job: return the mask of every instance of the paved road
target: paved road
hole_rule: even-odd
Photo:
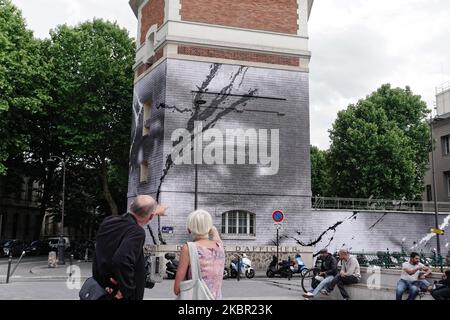
[[[74,288],[70,289],[67,284],[69,265],[63,266],[59,266],[55,269],[47,267],[47,257],[25,257],[18,267],[9,284],[5,284],[8,259],[0,259],[0,300],[34,299],[51,300],[56,299],[69,300],[78,299],[78,289]],[[293,278],[290,282],[286,279],[269,279],[263,277],[251,279],[243,279],[239,282],[235,279],[224,280],[223,287],[223,291],[224,299],[251,300],[300,300],[303,292],[300,286],[300,282],[299,278]],[[173,285],[173,280],[164,280],[162,283],[156,284],[153,289],[146,289],[145,298],[149,300],[156,299],[174,299],[172,291]],[[81,282],[91,275],[91,263],[75,261],[73,270],[80,271]],[[13,266],[18,261],[16,257]]]
[[[298,300],[302,299],[300,289],[297,282],[288,284],[286,280],[251,279],[238,282],[235,280],[226,280],[223,284],[223,295],[225,300]],[[69,289],[64,281],[46,280],[33,280],[27,281],[13,282],[9,284],[0,284],[0,300],[78,300],[78,291],[75,287],[73,290]],[[170,300],[174,298],[172,291],[173,285],[173,280],[164,280],[162,283],[156,284],[153,289],[145,289],[145,300]]]

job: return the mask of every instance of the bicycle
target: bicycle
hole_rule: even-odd
[[[314,267],[310,269],[308,268],[304,268],[301,273],[301,284],[302,288],[305,293],[309,292],[310,287],[313,289],[317,287],[317,285],[321,282],[316,279],[316,276],[320,275],[319,274],[321,269],[321,265],[322,261],[319,259],[317,259]]]

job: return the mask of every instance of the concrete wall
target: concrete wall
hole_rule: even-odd
[[[361,282],[355,285],[346,286],[346,290],[352,300],[396,300],[396,287],[399,280],[401,271],[399,270],[394,270],[386,269],[378,270],[371,268],[361,268],[361,275],[362,277]],[[427,279],[431,284],[442,279],[442,274],[438,273],[434,273]],[[329,298],[335,300],[342,300],[342,297],[337,286]],[[416,300],[434,300],[430,294],[426,293],[417,297]],[[407,292],[403,295],[403,300],[406,300],[408,296]]]
[[[242,257],[244,252],[252,262],[252,267],[260,274],[265,272],[274,255],[276,256],[277,249],[276,246],[225,246],[226,260],[225,267],[229,267],[231,260],[235,258],[237,254]],[[286,246],[279,246],[279,261],[287,260],[289,256],[293,262],[296,254],[300,254],[307,267],[310,268],[313,266],[313,248],[309,247],[294,246],[290,247]],[[179,260],[179,255],[181,250],[181,246],[173,245],[161,245],[157,246],[151,245],[145,245],[145,251],[154,254],[160,257],[164,257],[165,253],[175,253],[177,256],[177,260]],[[165,271],[165,265],[167,262],[164,258],[163,269],[163,274]]]
[[[306,222],[297,228],[300,234],[293,236],[303,244],[314,244],[317,250],[324,246],[333,251],[346,247],[354,252],[372,252],[381,251],[400,252],[403,247],[406,252],[416,251],[430,254],[432,249],[436,247],[436,239],[434,234],[430,234],[430,229],[434,227],[434,214],[364,212],[346,212],[313,210]],[[442,253],[446,255],[449,249],[449,226],[450,216],[446,214],[439,214],[439,223],[445,223],[446,235],[441,236]]]

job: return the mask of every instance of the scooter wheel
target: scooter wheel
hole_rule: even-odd
[[[255,272],[252,268],[251,270],[247,270],[245,274],[248,279],[250,279],[254,278],[255,274]]]
[[[275,273],[271,270],[267,270],[266,275],[268,278],[273,278],[275,275]]]

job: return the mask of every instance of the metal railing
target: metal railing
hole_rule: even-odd
[[[356,257],[361,267],[377,266],[382,268],[389,269],[400,269],[403,263],[410,260],[409,254],[398,252],[388,253],[390,252],[380,252],[374,253],[358,253],[354,252],[349,254]],[[444,266],[447,266],[450,262],[448,257],[439,256],[435,253],[428,255],[421,253],[420,255],[421,261],[425,266],[431,267],[438,268],[442,262]]]
[[[448,81],[444,83],[437,87],[436,88],[436,94],[438,95],[448,90],[450,90],[450,81]]]
[[[372,199],[341,198],[316,197],[312,197],[312,208],[315,209],[341,210],[366,211],[383,211],[406,212],[430,212],[428,213],[434,212],[434,202],[418,201],[394,200]],[[442,213],[450,213],[450,202],[438,202],[438,211]]]

